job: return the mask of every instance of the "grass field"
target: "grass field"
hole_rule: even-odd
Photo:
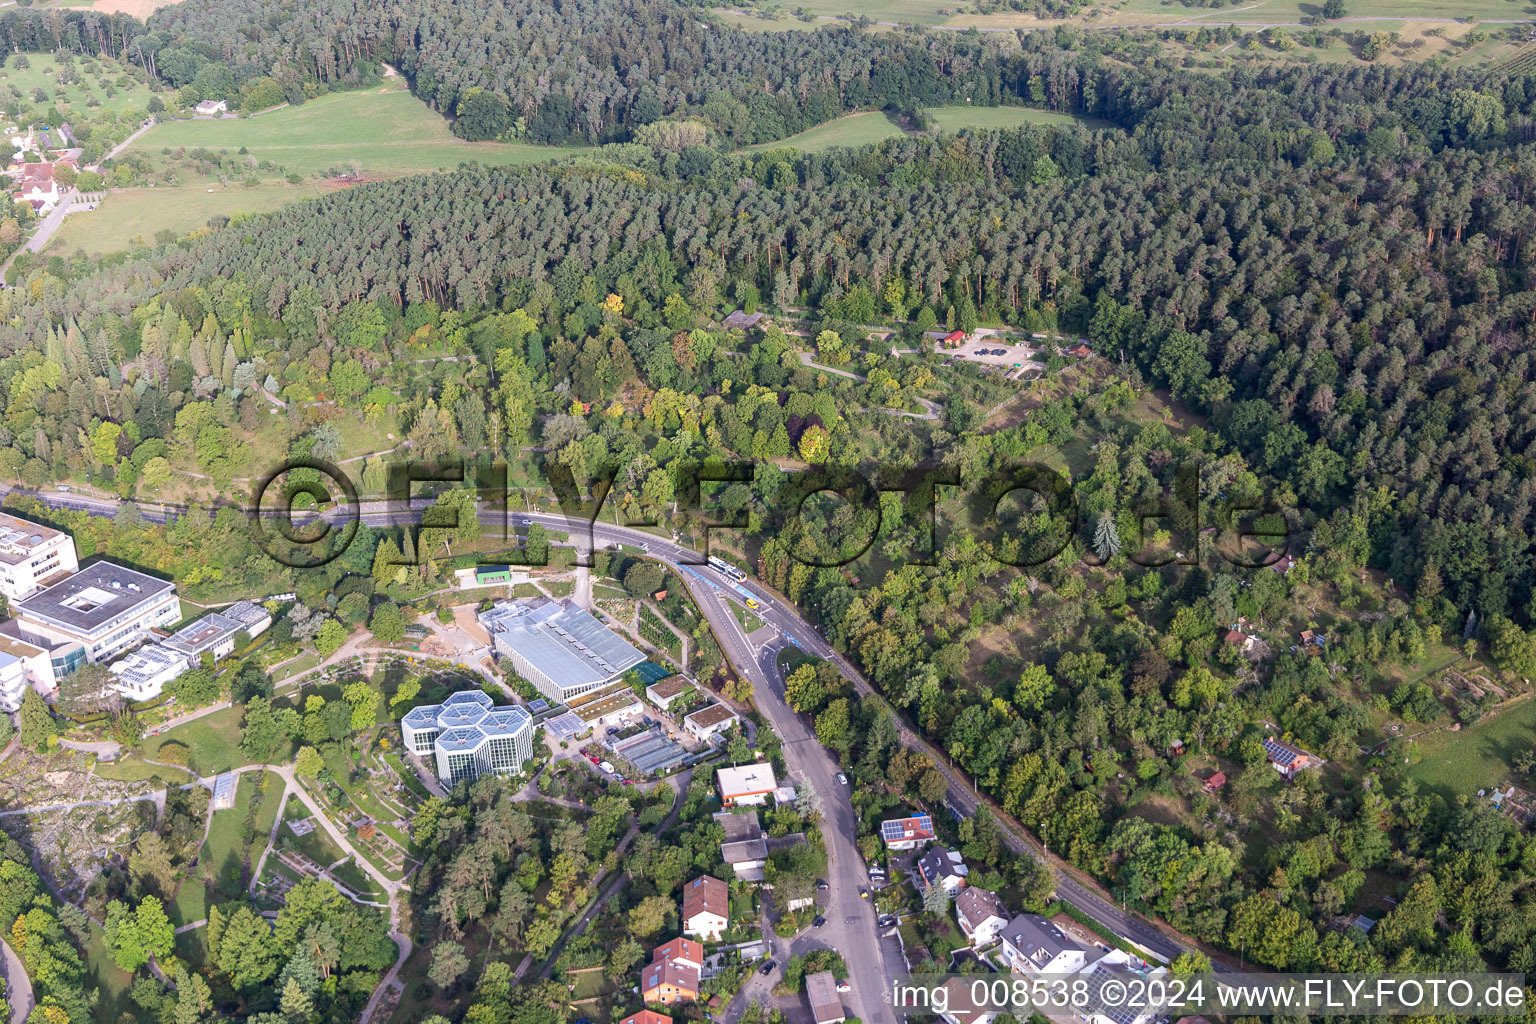
[[[234,807],[214,812],[208,838],[200,854],[199,867],[203,880],[226,898],[238,898],[241,888],[242,866],[246,851],[243,841],[243,829],[262,776],[254,771],[240,775]],[[259,854],[256,844],[264,845],[276,815],[283,788],[282,780],[274,773],[266,772],[267,788],[259,814],[266,824],[266,830],[261,829],[260,820],[253,831],[252,848],[252,862]]]
[[[190,774],[182,769],[148,764],[131,755],[127,755],[115,762],[98,762],[94,765],[93,772],[96,777],[125,782],[141,782],[156,779],[178,784],[190,781]]]
[[[129,152],[141,154],[162,165],[169,159],[162,149],[201,148],[235,154],[244,146],[251,157],[278,165],[284,174],[324,175],[333,170],[346,171],[354,161],[367,176],[389,177],[456,168],[461,162],[476,161],[488,165],[535,163],[581,151],[574,148],[488,142],[471,144],[452,135],[446,120],[402,87],[384,86],[373,90],[332,94],[304,104],[254,117],[173,121],[159,124],[135,141]]]
[[[219,186],[135,188],[111,191],[95,210],[71,214],[49,244],[48,253],[65,254],[81,251],[94,256],[154,244],[157,231],[168,230],[178,237],[205,226],[213,216],[269,212],[289,203],[323,194],[318,184],[310,182],[298,185],[269,183],[253,189],[237,185]]]
[[[820,152],[836,147],[856,147],[875,143],[901,134],[900,128],[881,112],[865,112],[846,115],[779,141],[747,147],[746,152],[760,152],[781,148],[792,148],[807,152]]]
[[[53,104],[68,118],[73,110],[79,116],[89,116],[88,103],[94,99],[104,108],[120,112],[129,110],[144,111],[151,95],[149,87],[126,75],[122,66],[113,61],[93,60],[94,72],[86,72],[87,63],[81,59],[74,62],[74,83],[59,85],[59,62],[51,55],[30,53],[25,56],[29,67],[18,68],[13,57],[0,71],[0,95],[7,95],[5,87],[15,88],[21,94],[26,105],[40,111]],[[48,97],[48,103],[38,104],[31,97],[32,90],[42,88]],[[7,112],[13,112],[11,104],[3,104]]]
[[[227,770],[245,760],[239,749],[240,727],[243,716],[243,708],[233,707],[218,711],[145,740],[145,755],[152,760],[158,760],[157,755],[161,744],[173,740],[188,746],[190,753],[190,765],[196,772],[205,776]]]
[[[1455,732],[1443,729],[1416,742],[1421,761],[1409,767],[1409,774],[1426,788],[1450,797],[1475,794],[1478,789],[1487,788],[1510,781],[1511,765],[1515,757],[1536,742],[1536,701],[1527,701],[1513,706],[1491,719]]]
[[[902,134],[902,129],[882,112],[862,112],[846,115],[779,141],[747,147],[744,152],[763,152],[780,148],[791,148],[806,152],[820,152],[837,147],[855,147],[873,144]],[[1064,125],[1076,122],[1097,128],[1113,127],[1106,122],[1025,107],[997,107],[945,106],[927,110],[940,131],[952,132],[967,128],[1007,128],[1027,124],[1045,124]]]
[[[989,129],[1012,128],[1027,124],[1046,125],[1066,125],[1077,123],[1094,128],[1114,128],[1109,122],[1069,114],[1018,106],[992,107],[968,106],[943,106],[926,110],[940,130],[953,132],[966,128]]]

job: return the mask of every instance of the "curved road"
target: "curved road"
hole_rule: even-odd
[[[864,865],[852,843],[856,832],[849,793],[836,780],[836,763],[816,740],[806,721],[785,705],[776,656],[784,643],[792,643],[809,653],[835,663],[861,696],[876,693],[860,671],[810,627],[789,600],[755,583],[749,587],[759,605],[752,612],[779,633],[781,640],[755,651],[728,604],[744,601],[736,592],[716,583],[697,552],[637,528],[569,518],[562,513],[481,511],[481,523],[511,527],[525,518],[567,535],[579,552],[590,557],[591,546],[646,545],[646,555],[676,568],[693,593],[733,666],[753,685],[757,705],[784,741],[785,758],[793,775],[815,793],[823,816],[832,827],[825,829],[830,863],[828,928],[838,927],[828,938],[844,955],[854,973],[851,1010],[864,1021],[892,1024],[895,1014],[884,998],[890,974],[883,970],[872,902],[860,899],[856,889],[868,881]],[[948,758],[896,716],[903,745],[927,754],[949,783],[947,803],[969,817],[985,799],[1001,827],[1006,845],[1015,853],[1040,859],[1056,870],[1056,894],[1102,926],[1167,961],[1190,948],[1140,916],[1116,906],[1097,886],[1049,856],[949,764]],[[362,502],[361,519],[371,526],[414,524],[428,501],[422,499],[406,512],[383,502]],[[110,515],[119,506],[117,500],[77,494],[33,494],[47,505]],[[179,509],[140,504],[143,517],[158,522]],[[342,510],[332,510],[327,518],[337,518]],[[0,485],[0,494],[13,490]]]

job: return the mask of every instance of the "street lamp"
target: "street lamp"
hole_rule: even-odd
[[[1047,861],[1049,857],[1048,841],[1045,831],[1046,823],[1042,821],[1039,826],[1041,839],[1045,857]]]

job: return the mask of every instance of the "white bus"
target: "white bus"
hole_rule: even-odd
[[[745,573],[733,565],[715,556],[709,556],[708,561],[709,566],[721,574],[739,583],[746,579]]]

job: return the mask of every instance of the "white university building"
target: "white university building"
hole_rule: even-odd
[[[55,678],[70,674],[86,662],[105,664],[150,636],[152,630],[168,628],[182,619],[173,583],[106,561],[99,561],[15,603],[18,618],[6,622],[4,632],[26,642],[48,649]]]
[[[253,638],[266,631],[272,623],[271,614],[261,605],[243,600],[220,611],[211,612],[159,642],[142,647],[112,665],[111,670],[117,678],[115,688],[126,700],[141,701],[157,698],[166,685],[186,671],[199,665],[204,653],[211,654],[215,661],[233,652],[238,635],[243,632]]]
[[[78,564],[75,546],[72,538],[65,532],[0,513],[0,592],[13,603],[29,596],[41,588],[45,582],[54,582],[50,577],[76,572]]]
[[[527,601],[504,601],[478,615],[478,620],[491,636],[497,654],[511,659],[518,673],[554,703],[564,703],[619,680],[628,670],[645,661],[646,656],[575,603],[541,598]]]
[[[487,774],[513,774],[532,758],[533,721],[531,715],[520,706],[494,706],[490,697],[480,690],[465,690],[450,695],[442,704],[419,706],[410,710],[402,720],[403,741],[408,750],[425,759],[434,759],[438,777],[445,787],[451,788],[460,781],[471,780]]]

